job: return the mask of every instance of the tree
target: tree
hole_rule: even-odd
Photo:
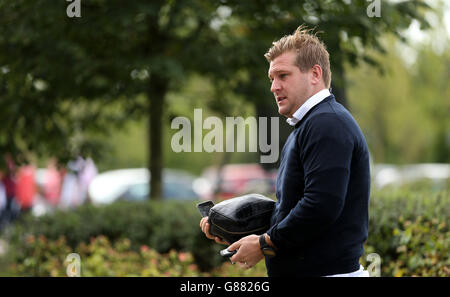
[[[332,55],[331,63],[334,76],[334,88],[343,95],[337,97],[345,100],[345,83],[344,62],[356,63],[360,60],[376,64],[364,51],[367,46],[383,51],[377,40],[380,33],[393,32],[401,37],[400,30],[407,27],[414,18],[427,25],[419,9],[427,7],[421,0],[397,3],[383,3],[381,19],[370,19],[367,15],[367,1],[261,1],[155,0],[149,1],[139,0],[126,2],[115,0],[81,0],[81,17],[69,18],[66,12],[68,2],[44,0],[0,1],[0,113],[4,130],[0,135],[0,151],[24,156],[30,151],[55,155],[64,161],[77,153],[100,153],[95,138],[86,138],[86,131],[101,133],[109,132],[129,118],[149,116],[149,165],[151,175],[151,197],[155,199],[161,196],[162,151],[161,147],[163,114],[167,92],[178,88],[187,76],[194,72],[210,77],[216,85],[225,87],[253,101],[260,116],[273,116],[273,99],[268,90],[266,74],[267,68],[263,55],[273,40],[291,32],[303,22],[325,32],[322,37]]]
[[[284,1],[248,1],[244,3],[238,0],[222,1],[232,11],[224,26],[222,31],[227,33],[223,37],[233,49],[231,64],[238,65],[240,76],[233,74],[230,79],[233,83],[228,85],[233,91],[254,102],[258,116],[265,117],[278,116],[273,96],[269,90],[269,82],[267,76],[268,65],[263,56],[273,41],[285,35],[293,33],[300,24],[304,24],[318,33],[319,38],[324,41],[330,54],[332,77],[332,89],[338,101],[348,108],[346,89],[347,79],[344,65],[348,63],[353,67],[361,63],[366,63],[382,71],[383,67],[375,57],[374,52],[384,54],[386,51],[380,41],[383,35],[392,34],[398,39],[406,42],[404,30],[409,27],[412,21],[417,20],[423,29],[430,27],[424,15],[432,9],[422,0],[397,2],[377,1],[371,3],[363,0],[355,1],[330,1],[326,0]],[[280,125],[280,148],[290,132],[289,125]],[[375,5],[380,2],[380,17],[370,17],[370,5]],[[278,164],[262,164],[276,168]],[[283,117],[279,118],[284,121]]]
[[[450,144],[447,139],[450,134],[450,122],[447,115],[450,105],[450,88],[447,83],[450,78],[450,57],[448,50],[441,53],[434,51],[428,43],[418,44],[409,50],[415,50],[417,55],[414,60],[408,59],[408,63],[403,59],[405,50],[390,38],[386,38],[384,43],[389,50],[387,55],[380,55],[379,59],[386,70],[382,77],[376,70],[366,65],[352,69],[347,69],[349,76],[349,101],[353,109],[353,114],[363,130],[371,150],[373,160],[377,163],[395,163],[399,164],[412,163],[449,163]],[[448,43],[448,37],[440,35],[440,40]],[[361,77],[365,77],[367,81],[360,81]]]
[[[6,134],[2,133],[0,144],[2,152],[11,152],[15,155],[28,151],[56,154],[60,159],[66,159],[75,153],[69,141],[79,131],[95,131],[108,130],[129,117],[149,115],[149,167],[152,174],[151,183],[151,197],[156,198],[161,196],[162,138],[162,115],[167,91],[177,86],[190,71],[217,71],[226,66],[221,56],[217,37],[210,24],[217,15],[216,11],[218,3],[211,1],[133,1],[124,5],[122,1],[82,1],[81,18],[69,18],[66,14],[66,3],[42,0],[30,1],[0,2],[1,32],[0,42],[1,88],[1,115]],[[77,151],[95,152],[96,148],[86,141],[76,145]],[[145,94],[148,100],[137,100],[139,94]],[[119,108],[120,112],[113,110]]]

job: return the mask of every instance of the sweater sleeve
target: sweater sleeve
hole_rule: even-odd
[[[305,123],[305,128],[297,140],[297,144],[300,148],[299,153],[300,162],[303,166],[304,176],[304,195],[284,219],[270,229],[268,234],[275,245],[279,250],[300,248],[321,235],[331,225],[337,220],[344,206],[350,174],[350,170],[353,148],[353,144],[348,132],[343,124],[336,114],[328,113],[315,116]]]

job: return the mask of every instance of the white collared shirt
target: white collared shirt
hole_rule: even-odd
[[[295,126],[305,115],[310,109],[319,103],[326,98],[331,95],[330,91],[327,89],[323,89],[312,96],[294,113],[292,117],[287,119],[287,123],[292,126]]]

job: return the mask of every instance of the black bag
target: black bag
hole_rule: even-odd
[[[231,244],[248,235],[253,234],[259,235],[265,233],[270,227],[270,219],[275,205],[275,201],[260,194],[249,194],[242,196],[229,199],[221,202],[212,207],[209,212],[208,221],[210,225],[210,234],[217,236]]]

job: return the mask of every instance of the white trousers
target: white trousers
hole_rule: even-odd
[[[328,277],[368,277],[370,276],[368,271],[363,269],[365,268],[361,265],[360,266],[359,270],[350,273],[338,274],[325,276]]]

